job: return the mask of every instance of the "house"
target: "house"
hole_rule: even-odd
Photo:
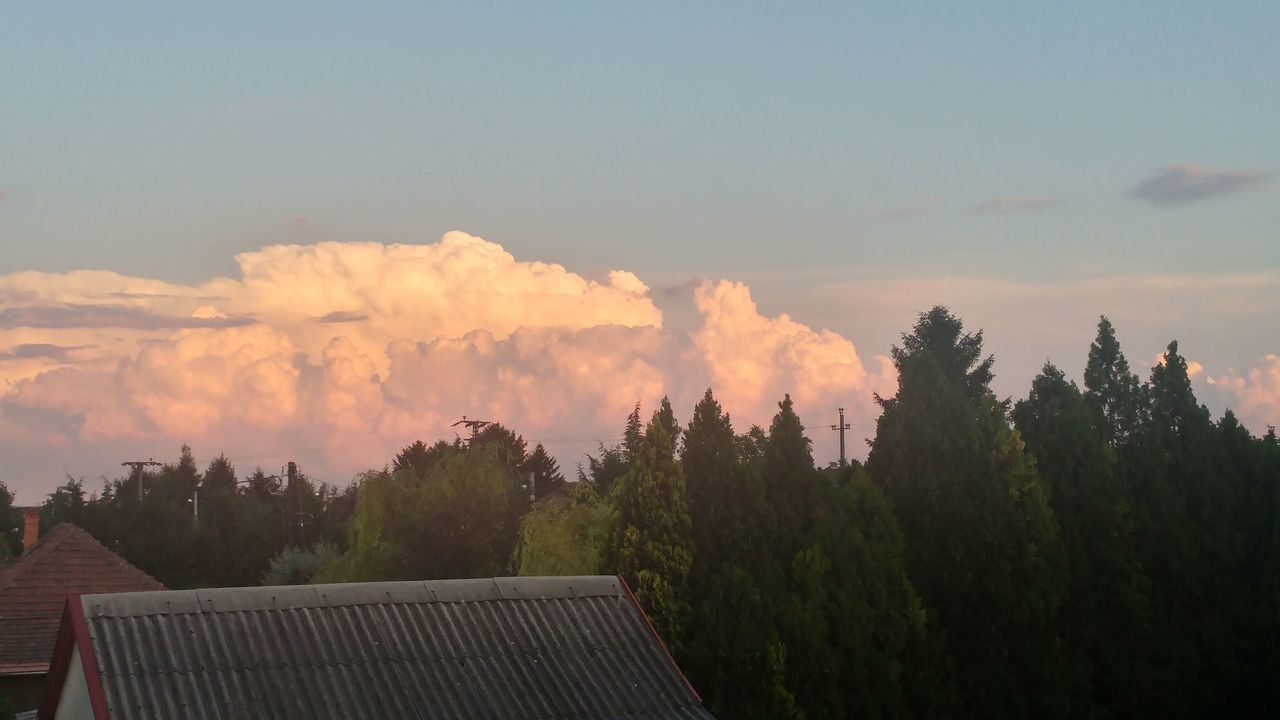
[[[611,720],[712,720],[620,577],[592,576],[389,582],[81,595],[68,598],[57,641],[50,681],[38,715],[41,720],[148,718],[406,718],[511,720],[541,718]]]
[[[67,523],[59,524],[40,539],[38,508],[28,508],[24,514],[24,547],[21,555],[0,567],[0,694],[8,698],[18,710],[34,709],[39,705],[67,597],[69,593],[92,594],[126,591],[164,590],[164,586],[102,545],[84,530]]]

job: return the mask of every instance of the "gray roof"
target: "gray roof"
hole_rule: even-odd
[[[618,577],[601,576],[397,582],[103,594],[81,598],[111,718],[359,718],[507,719],[574,718],[646,720],[711,719]]]

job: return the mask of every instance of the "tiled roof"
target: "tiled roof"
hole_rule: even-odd
[[[569,577],[397,582],[132,593],[80,598],[109,717],[193,718],[350,718],[354,717],[511,720],[541,718],[615,720],[711,720],[619,577]]]
[[[85,531],[71,524],[62,523],[48,532],[35,548],[0,567],[0,674],[42,672],[47,671],[68,593],[105,593],[127,591],[163,590],[163,585],[106,548]]]

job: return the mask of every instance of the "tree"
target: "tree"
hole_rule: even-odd
[[[633,463],[640,450],[644,439],[645,428],[641,421],[641,407],[638,401],[632,412],[628,415],[624,431],[623,447],[623,456],[627,464]]]
[[[210,462],[203,475],[200,486],[202,491],[206,493],[235,493],[237,484],[237,478],[235,469],[230,460],[222,452]]]
[[[22,552],[22,534],[23,520],[22,513],[13,506],[13,495],[4,483],[0,480],[0,563],[18,555]]]
[[[664,395],[660,403],[658,414],[658,418],[671,439],[673,448],[678,448],[681,429],[679,424],[675,417],[674,411],[668,397]]]
[[[633,585],[636,597],[662,638],[677,651],[688,616],[686,596],[688,576],[692,560],[689,537],[690,521],[685,502],[684,474],[674,459],[670,438],[655,412],[636,451],[630,469],[618,482],[611,496],[614,513],[610,551],[613,566]]]
[[[532,477],[534,491],[537,498],[542,498],[551,493],[563,490],[567,484],[555,458],[549,455],[542,443],[538,443],[531,454],[527,457],[520,469],[520,474],[522,478]]]
[[[325,541],[305,547],[295,547],[286,549],[272,559],[268,568],[261,578],[261,584],[265,586],[294,585],[303,585],[313,583],[324,569],[337,560],[339,554],[335,546]]]
[[[691,616],[680,662],[703,694],[710,709],[723,717],[776,717],[780,707],[783,717],[794,710],[794,698],[784,686],[777,634],[772,625],[771,608],[763,592],[755,583],[749,569],[772,551],[760,532],[765,514],[763,488],[757,471],[739,462],[737,443],[730,420],[709,389],[694,409],[680,453],[691,525],[692,559],[689,581]]]
[[[504,573],[512,559],[516,539],[507,524],[514,479],[494,447],[450,451],[421,475],[408,471],[366,473],[360,481],[347,552],[323,574],[326,580],[349,581],[486,577]]]
[[[1136,550],[1126,488],[1119,473],[1117,456],[1104,432],[1111,425],[1096,425],[1096,410],[1061,370],[1048,363],[1034,380],[1028,399],[1018,402],[1012,416],[1046,483],[1068,564],[1068,602],[1063,603],[1060,627],[1073,701],[1070,711],[1073,716],[1132,716],[1142,714],[1142,695],[1137,691],[1146,681],[1145,649],[1150,640],[1150,616],[1145,589],[1147,583]]]
[[[392,469],[397,472],[405,471],[424,472],[454,446],[441,439],[431,446],[427,446],[422,440],[418,440],[401,450],[393,460]]]
[[[982,354],[982,333],[965,333],[961,321],[940,305],[921,315],[912,333],[903,336],[903,346],[891,350],[900,383],[894,398],[877,398],[883,410],[866,467],[894,505],[905,538],[908,574],[929,615],[933,637],[944,644],[951,689],[956,695],[955,715],[970,717],[1058,716],[1066,714],[1059,679],[1061,666],[1055,629],[1064,571],[1054,518],[1042,483],[1018,433],[1007,426],[1002,405],[989,390],[994,358]]]
[[[601,497],[609,497],[615,484],[627,471],[630,464],[626,457],[625,450],[619,446],[607,447],[601,442],[598,446],[598,456],[587,455],[587,467],[586,471],[579,465],[578,474],[579,482],[589,482]]]
[[[590,484],[578,484],[568,503],[537,506],[523,517],[515,562],[517,574],[524,576],[555,575],[592,575],[604,572],[604,558],[610,534],[610,526],[613,508],[598,496]]]
[[[1100,316],[1096,340],[1091,345],[1084,374],[1086,402],[1092,412],[1096,428],[1107,443],[1114,447],[1123,443],[1137,431],[1142,419],[1142,395],[1138,377],[1132,373],[1118,342],[1113,326],[1106,316]]]

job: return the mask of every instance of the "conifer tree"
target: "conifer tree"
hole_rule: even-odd
[[[688,616],[687,585],[692,559],[690,544],[690,521],[685,500],[685,487],[683,471],[673,456],[671,441],[655,412],[636,451],[630,469],[616,484],[611,500],[615,510],[610,547],[614,566],[631,584],[637,598],[663,639],[678,652]]]
[[[1091,346],[1084,375],[1086,401],[1093,413],[1096,426],[1106,441],[1114,447],[1123,443],[1137,430],[1142,418],[1142,394],[1138,377],[1132,373],[1118,342],[1113,326],[1105,315],[1099,321],[1096,339]]]
[[[1018,434],[1007,426],[1003,407],[989,391],[993,358],[982,356],[982,333],[964,333],[961,321],[940,305],[921,315],[915,327],[892,352],[900,381],[896,397],[879,399],[883,408],[867,467],[893,503],[905,537],[908,573],[950,658],[948,672],[958,698],[953,714],[971,717],[1062,716],[1065,712],[1056,626],[1063,575],[1061,549],[1046,491]]]
[[[1048,362],[1034,380],[1028,399],[1018,402],[1012,415],[1046,482],[1068,563],[1068,600],[1062,604],[1061,633],[1068,670],[1065,678],[1071,691],[1071,715],[1131,716],[1143,713],[1135,691],[1145,681],[1145,648],[1150,636],[1150,619],[1141,564],[1136,554],[1127,493],[1117,467],[1117,456],[1094,421],[1095,413],[1073,382],[1068,382],[1063,372]]]

